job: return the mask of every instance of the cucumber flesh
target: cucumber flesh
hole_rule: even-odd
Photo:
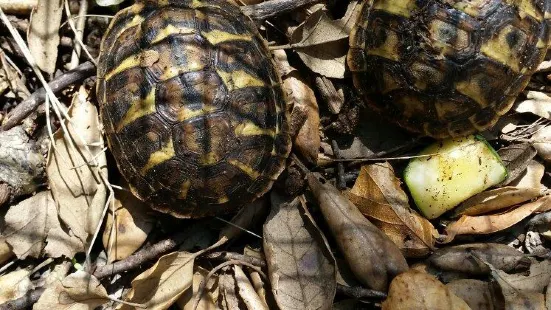
[[[404,172],[404,180],[419,210],[429,219],[433,219],[452,209],[463,201],[504,180],[507,175],[507,170],[497,153],[482,137],[472,135],[467,137],[457,138],[450,138],[431,145],[422,151],[419,155],[428,155],[411,160]]]

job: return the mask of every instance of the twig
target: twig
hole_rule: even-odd
[[[41,88],[36,91],[26,100],[21,103],[8,114],[8,118],[5,124],[3,125],[2,130],[8,130],[20,123],[25,118],[40,106],[44,101],[47,95],[45,88]],[[67,72],[56,78],[49,83],[48,84],[54,93],[56,93],[68,86],[85,79],[95,74],[96,69],[94,64],[89,61],[80,65],[73,70]]]
[[[254,257],[233,252],[213,252],[204,256],[205,258],[215,260],[222,260],[227,261],[234,260],[246,262],[251,264],[262,268],[266,267],[266,263],[264,260]]]
[[[241,7],[242,12],[250,17],[255,20],[264,20],[271,17],[289,12],[297,9],[304,6],[322,2],[322,0],[270,0],[258,4]]]
[[[337,184],[336,184],[338,189],[343,190],[346,188],[346,182],[344,178],[344,172],[345,174],[344,167],[344,163],[342,162],[337,162]],[[331,145],[334,155],[337,159],[341,159],[342,158],[340,149],[339,148],[336,140],[332,140]]]
[[[28,292],[22,297],[0,304],[0,310],[8,310],[25,309],[31,307],[36,303],[45,290],[45,288],[39,288]]]
[[[66,13],[68,17],[69,24],[75,35],[75,39],[79,44],[75,44],[74,49],[71,56],[71,60],[66,69],[73,69],[78,66],[82,48],[86,50],[86,46],[80,44],[82,42],[85,25],[86,20],[84,16],[87,14],[88,8],[88,0],[81,0],[76,24],[75,26],[71,17],[71,13],[69,9],[68,1],[66,0],[65,3]],[[88,51],[84,51],[89,55],[90,54]],[[92,61],[94,57],[90,57]]]
[[[339,284],[338,283],[336,288],[338,293],[352,297],[357,299],[364,298],[372,298],[383,299],[387,297],[387,296],[384,292],[368,289],[366,289],[362,287],[350,287]]]

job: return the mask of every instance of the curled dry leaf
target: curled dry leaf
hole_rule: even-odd
[[[382,232],[368,220],[364,217],[357,207],[334,187],[328,183],[321,183],[317,174],[309,173],[307,176],[308,184],[319,204],[320,208],[332,234],[355,276],[365,285],[377,290],[386,291],[390,280],[398,274],[408,269],[407,263],[399,248]]]
[[[363,166],[357,179],[349,194],[349,198],[358,208],[367,217],[393,241],[402,251],[406,257],[417,257],[426,255],[434,248],[435,238],[439,234],[430,222],[409,207],[408,198],[400,186],[400,182],[395,176],[393,169],[389,162]]]
[[[37,303],[33,306],[33,310],[71,309],[72,310],[92,310],[101,305],[109,301],[107,291],[101,284],[97,278],[83,271],[77,271],[60,280],[53,282],[49,285],[41,296]]]
[[[551,196],[547,195],[533,202],[527,203],[509,212],[495,215],[471,216],[464,215],[458,220],[450,224],[446,229],[447,235],[442,241],[444,243],[451,242],[457,235],[474,234],[488,234],[500,231],[510,227],[532,214],[538,212],[543,212],[551,210]]]
[[[20,269],[0,276],[0,304],[15,299],[19,298],[25,295],[33,286],[29,277],[30,275],[30,271],[26,269]]]
[[[55,147],[50,147],[47,169],[51,191],[59,209],[59,216],[68,227],[72,230],[82,243],[86,244],[88,237],[94,233],[101,219],[102,212],[107,198],[107,187],[104,182],[107,178],[106,158],[103,149],[103,140],[99,125],[98,113],[96,107],[88,101],[86,91],[82,88],[74,97],[69,112],[71,122],[65,121],[69,133],[64,133],[60,128],[54,135],[54,140]],[[69,143],[71,139],[74,144]]]
[[[43,181],[45,172],[45,160],[38,145],[31,139],[27,135],[21,126],[17,126],[7,131],[0,132],[0,182],[10,185],[11,191],[11,195],[15,197],[33,193]]]
[[[476,243],[474,244],[467,244],[449,247],[437,250],[434,254],[429,257],[428,261],[433,265],[441,269],[445,270],[461,272],[472,274],[489,274],[491,270],[485,262],[495,266],[495,268],[508,272],[525,269],[530,265],[530,260],[524,254],[513,248],[503,244],[491,243]]]
[[[527,99],[519,103],[514,109],[516,112],[523,113],[531,113],[544,118],[551,119],[551,98],[544,93],[536,91],[527,91]]]
[[[30,51],[38,66],[42,70],[52,75],[56,68],[56,62],[58,55],[58,47],[60,40],[59,32],[62,15],[62,0],[51,0],[49,1],[38,1],[38,5],[31,16],[30,26],[28,32],[28,43]]]
[[[5,217],[5,225],[2,234],[5,238],[6,242],[12,247],[13,251],[20,260],[30,256],[37,258],[42,254],[43,248],[51,257],[59,257],[63,255],[72,258],[76,252],[83,250],[82,244],[73,236],[68,234],[61,228],[56,207],[49,191],[43,191],[11,207],[8,211]]]
[[[261,310],[263,309],[268,310],[268,305],[264,303],[264,302],[256,292],[253,286],[239,265],[233,265],[235,279],[237,286],[239,295],[247,307],[248,309]]]
[[[509,186],[486,191],[478,194],[468,199],[459,205],[454,211],[454,216],[468,215],[473,216],[498,211],[536,198],[541,195],[540,187],[520,187]]]
[[[545,126],[539,130],[532,136],[532,140],[534,141],[533,145],[537,152],[539,156],[547,162],[551,162],[551,126]]]
[[[342,18],[335,21],[338,25],[342,26],[347,33],[350,33],[359,15],[361,6],[360,1],[354,0],[349,3],[346,10],[345,14]]]
[[[387,299],[382,303],[382,310],[413,309],[427,309],[450,310],[467,310],[471,308],[460,298],[451,292],[447,287],[432,276],[425,273],[414,270],[410,270],[397,276],[391,283]]]
[[[458,279],[446,284],[446,287],[454,294],[466,302],[472,310],[497,310],[503,308],[503,301],[498,297],[493,287],[490,283],[473,279]]]
[[[202,281],[205,281],[208,271],[201,267],[197,267],[195,272],[193,276],[193,281],[192,288],[185,291],[177,301],[178,306],[183,310],[193,310],[193,303],[201,285]],[[219,292],[218,289],[218,278],[214,276],[209,279],[205,290],[202,295],[196,310],[217,310],[216,304],[218,297]]]
[[[193,283],[193,273],[194,260],[197,255],[185,252],[175,252],[163,256],[158,260],[156,264],[136,277],[132,282],[132,287],[124,299],[129,302],[141,304],[147,309],[152,310],[168,309]],[[131,310],[135,308],[128,305],[120,305],[117,309]]]
[[[315,94],[297,70],[289,65],[285,51],[284,50],[274,51],[278,68],[285,68],[279,72],[286,72],[283,76],[283,83],[282,88],[286,95],[287,101],[292,107],[293,111],[299,109],[304,112],[306,118],[305,122],[301,125],[297,135],[294,139],[293,147],[297,149],[300,154],[312,164],[316,164],[321,141],[320,140],[319,130],[320,122],[318,105]]]
[[[304,63],[313,71],[327,77],[336,78],[344,78],[346,55],[348,48],[348,32],[341,23],[338,23],[330,18],[325,10],[319,9],[310,15],[305,22],[299,25],[293,32],[290,39],[291,45],[296,51]]]
[[[250,203],[245,207],[241,208],[237,214],[230,220],[231,224],[226,225],[220,232],[219,239],[225,237],[229,240],[234,239],[241,235],[246,229],[248,229],[257,223],[264,220],[269,210],[268,201],[267,197],[263,196]]]
[[[116,190],[115,195],[114,207],[115,209],[115,216],[109,211],[103,235],[103,243],[108,255],[108,263],[126,258],[135,252],[143,243],[146,239],[148,234],[153,227],[154,221],[148,214],[149,207],[130,193],[126,191]]]
[[[272,208],[263,229],[264,252],[266,257],[270,281],[276,302],[281,309],[330,309],[336,290],[336,272],[335,261],[321,233],[306,209],[301,203],[299,197],[289,202],[273,191],[271,195]]]

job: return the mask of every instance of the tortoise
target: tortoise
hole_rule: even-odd
[[[290,150],[291,143],[281,82],[267,46],[251,19],[244,15],[236,5],[224,0],[148,0],[140,1],[116,14],[102,40],[97,75],[97,96],[100,106],[100,113],[108,143],[122,176],[126,179],[133,194],[150,205],[154,209],[181,218],[195,218],[230,212],[266,193],[283,170]]]
[[[510,110],[516,98],[525,87],[545,55],[550,38],[551,1],[547,0],[369,0],[363,2],[357,21],[350,35],[347,62],[353,77],[353,82],[367,105],[385,117],[412,132],[437,138],[461,136],[484,130],[494,125],[500,116]]]

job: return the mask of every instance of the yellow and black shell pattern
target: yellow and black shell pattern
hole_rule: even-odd
[[[139,2],[118,12],[103,38],[98,67],[97,97],[101,108],[101,115],[107,140],[123,177],[127,180],[133,193],[155,209],[181,218],[200,217],[230,212],[264,194],[283,170],[291,145],[285,111],[285,98],[280,86],[280,80],[266,44],[251,20],[242,13],[237,6],[223,0],[152,0]]]
[[[522,91],[546,53],[550,35],[551,0],[365,0],[356,24],[350,36],[350,48],[347,59],[356,87],[370,106],[398,124],[414,132],[439,138],[464,135],[489,128],[511,108],[517,95]]]

